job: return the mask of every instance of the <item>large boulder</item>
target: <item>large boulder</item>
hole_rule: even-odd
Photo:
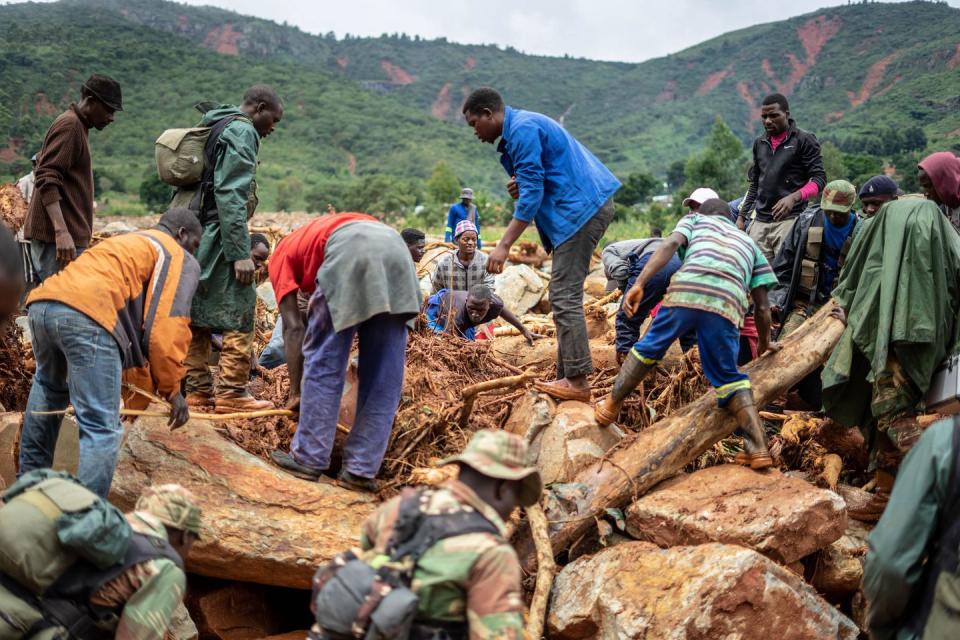
[[[495,278],[495,289],[498,295],[503,301],[506,308],[518,316],[526,313],[540,302],[547,287],[545,280],[539,276],[533,268],[523,264],[508,267]]]
[[[818,596],[800,577],[752,550],[732,545],[712,544],[661,549],[651,543],[635,542],[619,544],[592,556],[579,559],[566,566],[554,581],[551,607],[547,622],[549,639],[574,640],[589,638],[615,638],[619,640],[702,640],[718,638],[775,638],[779,640],[854,640],[859,632],[855,624]]]
[[[0,413],[0,487],[11,484],[16,480],[18,443],[23,414],[18,412]],[[75,474],[79,457],[79,435],[77,423],[72,415],[67,415],[62,421],[57,441],[53,464],[53,469],[65,471]]]
[[[557,411],[557,403],[549,396],[532,389],[530,389],[512,406],[510,416],[504,426],[505,431],[522,437],[530,442],[546,427],[552,423]]]
[[[627,511],[627,530],[633,537],[665,547],[713,542],[736,544],[753,549],[782,564],[790,564],[829,545],[844,534],[847,522],[845,504],[837,494],[816,487],[802,480],[785,476],[776,471],[759,473],[738,465],[722,465],[675,477],[660,484],[654,490],[638,499]]]
[[[346,490],[331,483],[300,480],[250,454],[220,435],[210,422],[195,419],[172,433],[163,418],[141,418],[129,427],[120,453],[110,497],[122,509],[131,509],[139,496],[149,484],[179,483],[194,492],[203,511],[201,539],[194,545],[187,566],[188,571],[213,577],[308,589],[316,567],[336,554],[357,544],[360,527],[379,502],[373,495]]]
[[[551,423],[543,428],[532,441],[531,456],[535,461],[545,485],[570,482],[578,472],[597,462],[614,446],[619,442],[623,434],[615,424],[605,428],[596,423],[592,406],[583,402],[567,401],[560,403],[557,407]]]
[[[864,523],[851,519],[843,536],[824,549],[813,559],[815,567],[811,582],[813,586],[833,600],[841,600],[856,593],[860,587],[863,576],[864,562],[867,550],[867,537],[872,527]]]

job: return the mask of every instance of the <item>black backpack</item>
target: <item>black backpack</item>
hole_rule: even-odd
[[[433,489],[418,489],[402,499],[397,520],[384,554],[372,559],[364,559],[351,550],[337,556],[317,571],[314,577],[311,605],[320,633],[310,631],[309,640],[403,640],[409,637],[418,607],[418,598],[410,587],[417,562],[434,544],[446,538],[484,531],[499,536],[498,528],[478,512],[464,510],[450,514],[428,515],[421,510],[421,504],[428,502]]]

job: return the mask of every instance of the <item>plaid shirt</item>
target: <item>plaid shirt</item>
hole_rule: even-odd
[[[468,291],[474,284],[483,284],[494,290],[494,276],[486,271],[488,256],[478,249],[469,265],[463,265],[459,259],[455,251],[445,254],[438,262],[431,279],[433,294],[444,288],[456,291]]]

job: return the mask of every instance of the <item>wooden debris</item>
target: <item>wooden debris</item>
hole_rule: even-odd
[[[536,550],[537,564],[537,573],[533,597],[531,601],[526,629],[526,637],[532,640],[539,640],[543,635],[544,626],[549,598],[557,568],[550,540],[547,517],[539,503],[526,508],[527,517]]]

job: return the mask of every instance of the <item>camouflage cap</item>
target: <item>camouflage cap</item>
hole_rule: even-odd
[[[136,503],[135,510],[147,512],[156,518],[164,525],[171,528],[189,531],[199,536],[201,529],[201,511],[192,492],[177,484],[151,485],[143,493]]]
[[[845,180],[836,180],[829,183],[825,186],[821,200],[821,208],[824,210],[845,213],[851,211],[857,196],[856,188],[849,182]]]
[[[524,440],[518,436],[505,431],[488,429],[476,432],[471,439],[462,453],[443,460],[442,465],[458,462],[465,464],[482,474],[494,478],[521,481],[520,502],[522,506],[531,506],[539,500],[542,490],[542,482],[538,470],[527,463],[528,448]]]

